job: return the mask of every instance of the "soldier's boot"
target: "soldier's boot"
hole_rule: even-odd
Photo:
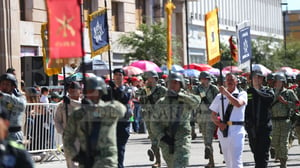
[[[286,165],[287,159],[280,158],[280,168],[286,168],[288,166]]]
[[[270,149],[270,154],[272,159],[276,158],[275,157],[275,150],[272,146]]]
[[[157,168],[160,167],[161,163],[161,159],[159,147],[155,145],[151,145],[153,146],[151,148],[154,154],[156,160],[155,164],[152,165],[153,168]]]
[[[148,149],[147,153],[150,161],[154,161],[154,151],[153,153],[152,149]]]
[[[195,131],[195,126],[192,127],[191,137],[192,135],[192,140],[196,139],[197,135]]]
[[[211,154],[209,157],[209,163],[204,167],[207,168],[214,168],[215,167],[213,155]]]
[[[205,149],[205,153],[204,157],[205,159],[209,159],[211,154],[211,150],[210,147],[206,146]]]

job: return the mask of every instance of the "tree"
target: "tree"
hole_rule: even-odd
[[[128,63],[133,60],[147,60],[151,61],[155,63],[159,66],[166,64],[167,54],[167,49],[166,51],[167,45],[166,38],[167,30],[165,26],[161,23],[157,23],[151,25],[141,24],[136,32],[130,32],[121,36],[118,41],[121,46],[125,48],[129,48],[133,51],[124,55],[125,63]],[[176,37],[171,37],[173,38],[172,43],[173,51],[177,51],[180,46],[181,46]],[[177,52],[173,52],[173,62],[174,64],[178,62],[178,57]]]

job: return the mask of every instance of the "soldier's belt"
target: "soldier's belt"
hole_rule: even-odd
[[[286,120],[290,118],[288,116],[284,116],[282,117],[273,117],[270,119],[275,120]]]
[[[244,122],[242,121],[227,121],[227,125],[229,126],[236,125],[244,125]]]
[[[16,132],[21,131],[21,127],[9,127],[9,132]]]

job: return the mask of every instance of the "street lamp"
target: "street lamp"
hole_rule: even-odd
[[[286,8],[285,11],[282,12],[283,16],[283,29],[284,41],[284,45],[285,59],[286,57],[287,53],[286,55],[287,50],[286,43],[286,17],[288,10],[288,3],[281,3],[281,6],[284,6],[285,4]]]

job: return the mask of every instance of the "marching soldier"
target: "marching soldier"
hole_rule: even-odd
[[[146,87],[144,88],[138,92],[140,98],[140,102],[142,106],[142,113],[144,121],[145,121],[150,140],[151,140],[151,148],[147,152],[149,156],[149,161],[154,161],[154,156],[155,158],[155,165],[154,163],[152,167],[160,167],[161,162],[160,149],[159,151],[158,141],[153,135],[152,129],[151,128],[151,124],[155,124],[155,123],[151,121],[152,115],[158,111],[154,111],[154,104],[162,97],[166,95],[167,89],[164,87],[158,84],[159,77],[158,76],[157,72],[153,71],[149,71],[145,73],[145,74],[147,78]]]
[[[219,92],[218,87],[212,84],[211,83],[211,78],[209,73],[203,70],[200,74],[199,78],[201,83],[194,89],[196,95],[200,95],[201,101],[201,103],[198,111],[199,111],[197,118],[197,121],[199,125],[200,130],[203,136],[205,148],[205,159],[209,159],[209,163],[205,166],[209,168],[214,166],[213,150],[212,143],[214,137],[214,133],[216,128],[215,124],[211,121],[211,112],[209,109],[209,107],[214,98]]]
[[[191,94],[187,94],[182,90],[184,87],[184,81],[183,76],[179,73],[173,73],[169,75],[168,86],[168,91],[166,96],[158,100],[155,106],[155,113],[153,113],[153,118],[154,124],[151,124],[151,128],[153,132],[153,134],[159,142],[159,145],[162,151],[163,157],[166,162],[168,167],[173,168],[183,168],[187,166],[189,159],[191,143],[191,133],[190,118],[192,110],[197,107],[200,102],[199,98],[196,96]]]
[[[296,75],[296,79],[295,80],[298,85],[298,87],[294,90],[296,90],[296,94],[298,98],[299,101],[298,101],[297,105],[299,108],[300,104],[300,73]],[[295,131],[298,138],[298,142],[300,145],[300,117],[297,117],[295,123]],[[297,113],[299,114],[300,112],[299,113],[299,109],[298,107]]]
[[[248,96],[248,102],[245,113],[245,128],[248,134],[249,142],[251,150],[254,156],[255,164],[255,168],[266,168],[268,164],[270,144],[271,142],[271,134],[272,128],[271,117],[272,113],[270,108],[274,98],[274,94],[273,89],[263,86],[264,77],[261,71],[253,71],[252,74],[253,87],[251,87],[247,90]]]
[[[126,111],[126,107],[118,101],[110,101],[106,103],[101,100],[101,96],[107,93],[107,88],[103,79],[98,77],[87,78],[86,85],[86,98],[82,99],[83,106],[75,111],[70,115],[65,129],[63,138],[65,151],[67,155],[71,157],[73,161],[79,162],[79,166],[82,168],[110,168],[118,166],[118,160],[116,140],[116,127],[118,119],[123,117]],[[79,154],[74,143],[77,137],[79,139],[80,147]]]
[[[8,111],[6,111],[2,109],[0,109],[0,167],[3,168],[21,168],[19,167],[26,168],[32,168],[34,167],[30,154],[26,151],[24,146],[10,139],[7,135],[8,135],[9,125],[10,124]]]
[[[280,161],[280,166],[281,168],[285,168],[288,157],[288,139],[291,126],[290,116],[292,116],[294,111],[295,110],[292,110],[297,108],[296,103],[298,100],[297,96],[295,94],[292,90],[284,88],[285,83],[287,82],[286,79],[285,75],[282,73],[277,73],[274,78],[275,82],[274,84],[275,94],[275,98],[272,104],[272,125],[273,123],[272,139],[271,144],[275,151],[275,158],[278,158]]]
[[[13,93],[14,91],[17,87],[17,81],[14,75],[9,73],[6,73],[0,76],[0,105],[2,109],[7,111],[8,113],[8,118],[10,122],[9,133],[8,137],[20,143],[23,143],[23,133],[21,129],[22,126],[25,113],[25,108],[26,102],[25,97],[21,95],[17,95]]]

